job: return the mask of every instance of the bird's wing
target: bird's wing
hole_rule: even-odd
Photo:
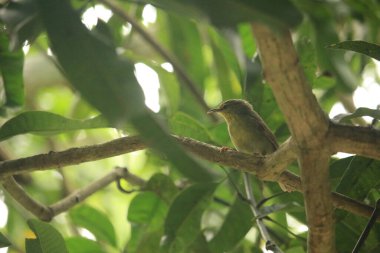
[[[275,151],[276,150],[277,150],[279,146],[276,140],[274,135],[267,125],[265,123],[263,119],[255,112],[252,114],[249,115],[253,117],[254,117],[258,128],[271,143]]]

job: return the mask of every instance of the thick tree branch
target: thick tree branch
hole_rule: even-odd
[[[380,131],[373,129],[369,127],[364,127],[345,125],[341,125],[333,123],[330,123],[330,127],[328,135],[329,142],[330,144],[330,148],[334,153],[339,151],[348,153],[357,154],[362,156],[369,157],[375,159],[380,160]]]
[[[308,234],[308,252],[335,252],[335,222],[333,216],[333,209],[329,178],[329,162],[330,154],[325,151],[316,149],[312,150],[303,149],[301,152],[300,159],[301,174],[302,188],[306,209],[306,214],[308,218],[309,233]]]
[[[264,74],[265,79],[271,87],[277,102],[284,114],[292,135],[299,148],[299,157],[303,190],[308,224],[309,228],[308,247],[308,252],[335,252],[335,237],[332,202],[328,173],[328,162],[330,154],[325,142],[329,126],[327,118],[322,110],[321,110],[301,67],[289,31],[274,32],[267,26],[260,24],[253,24],[252,28],[258,47],[261,60],[263,64]]]

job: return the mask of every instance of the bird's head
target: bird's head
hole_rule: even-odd
[[[227,100],[223,102],[216,108],[209,110],[208,113],[219,113],[224,116],[226,117],[235,115],[246,114],[250,114],[253,110],[251,105],[246,101],[241,99],[230,99],[232,100]]]

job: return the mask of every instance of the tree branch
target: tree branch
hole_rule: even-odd
[[[344,125],[337,124],[330,122],[330,128],[328,134],[329,144],[330,142],[330,148],[334,153],[339,151],[349,153],[356,154],[375,159],[380,160],[380,131],[373,129],[369,127],[362,127],[358,126]]]
[[[51,210],[46,206],[31,197],[16,181],[11,175],[10,177],[4,178],[2,181],[2,185],[7,192],[22,206],[37,217],[42,220],[50,220],[52,216],[52,210]]]
[[[307,81],[295,50],[289,31],[275,32],[271,30],[267,26],[253,23],[252,27],[259,51],[259,54],[263,65],[264,75],[265,79],[271,87],[277,102],[284,114],[288,125],[299,150],[299,157],[304,198],[308,224],[309,228],[308,247],[308,251],[313,252],[335,252],[335,235],[332,202],[330,191],[328,163],[330,154],[325,142],[329,126],[327,118],[319,106],[310,86]]]
[[[335,222],[333,216],[333,207],[331,195],[329,176],[329,162],[330,154],[317,149],[312,150],[302,149],[300,157],[300,164],[301,170],[302,192],[303,192],[309,229],[308,238],[308,252],[335,252]]]
[[[70,165],[74,165],[86,162],[99,160],[110,157],[116,156],[146,148],[146,145],[142,142],[140,138],[136,136],[126,137],[113,140],[109,142],[97,145],[88,146],[77,148],[73,148],[59,152],[54,152],[52,151],[46,154],[41,154],[25,158],[4,161],[0,162],[0,178],[37,170],[47,170],[53,167],[62,167]]]
[[[129,182],[130,184],[140,186],[145,185],[145,181],[138,177],[132,174],[130,174],[126,168],[118,167],[103,177],[76,191],[59,201],[49,206],[40,203],[34,199],[11,177],[3,179],[2,185],[7,192],[21,205],[40,219],[45,221],[49,221],[57,215],[68,210],[98,191],[118,179],[122,178]]]
[[[233,150],[221,151],[222,148],[217,147],[188,138],[180,137],[175,137],[177,141],[183,145],[187,150],[206,160],[240,170],[255,174],[259,177],[263,175],[264,180],[277,181],[283,185],[290,191],[302,191],[300,178],[292,173],[284,170],[296,157],[296,152],[291,140],[282,145],[276,152],[266,157],[262,157],[241,153]],[[144,149],[147,147],[137,135],[130,137],[125,137],[101,144],[90,146],[69,149],[64,151],[41,154],[25,158],[0,162],[0,178],[3,178],[3,183],[12,184],[6,180],[12,175],[39,170],[47,170],[55,167],[66,166],[102,159]],[[334,206],[361,216],[370,217],[373,208],[338,193],[332,193]],[[272,178],[272,173],[266,172],[272,170],[277,171]],[[137,185],[139,178],[134,181]],[[14,193],[15,198],[20,198]],[[279,175],[279,171],[285,171]],[[77,153],[78,155],[72,154]]]

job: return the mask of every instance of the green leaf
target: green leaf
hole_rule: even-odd
[[[209,33],[211,40],[211,48],[213,53],[216,76],[220,92],[221,90],[223,100],[235,98],[241,96],[241,88],[240,81],[242,81],[240,67],[237,61],[236,57],[227,43],[216,32],[210,29]]]
[[[217,183],[198,183],[200,184],[195,184],[184,190],[176,197],[168,212],[165,222],[165,232],[166,240],[164,243],[164,247],[170,252],[183,252],[196,239],[200,232],[201,219],[203,212],[209,203],[212,195],[218,185]]]
[[[337,122],[349,122],[349,120],[356,118],[365,116],[369,116],[375,119],[380,120],[380,110],[376,110],[368,108],[362,107],[355,109],[355,112],[347,114],[340,114],[334,117],[333,120]]]
[[[222,226],[216,234],[209,243],[209,246],[212,252],[225,252],[230,251],[242,240],[253,225],[253,216],[248,204],[242,201],[238,195],[233,204],[230,208],[229,211],[225,217]]]
[[[169,120],[171,131],[172,132],[177,135],[182,136],[190,137],[200,141],[206,142],[210,142],[210,137],[205,127],[200,123],[196,120],[190,116],[182,112],[176,112]]]
[[[334,44],[327,46],[329,47],[327,48],[348,50],[360,53],[366,55],[379,61],[380,61],[380,46],[376,44],[371,43],[364,41],[345,41],[338,43]]]
[[[357,200],[363,200],[372,189],[376,189],[380,184],[378,179],[380,178],[380,170],[378,169],[380,165],[380,161],[378,161],[362,157],[356,156],[354,157],[349,157],[338,161],[333,164],[334,167],[330,168],[333,170],[335,166],[345,166],[346,170],[337,187],[336,191],[340,193],[353,198]]]
[[[6,6],[0,9],[0,17],[1,21],[5,23],[7,28],[10,34],[10,49],[12,50],[21,49],[26,41],[32,43],[42,31],[41,21],[37,12],[36,4],[34,0],[19,0],[17,1],[9,1]]]
[[[128,220],[132,225],[132,234],[127,246],[127,252],[154,252],[159,246],[160,240],[163,233],[163,228],[164,220],[168,210],[168,205],[153,192],[144,192],[137,195],[131,202],[128,211]]]
[[[14,51],[10,51],[9,46],[9,41],[8,37],[4,32],[0,32],[0,69],[2,77],[4,87],[5,91],[5,106],[10,107],[16,107],[20,106],[24,104],[24,90],[23,73],[24,55],[21,49]]]
[[[86,205],[83,205],[79,207],[71,210],[69,214],[73,222],[77,225],[87,229],[99,240],[104,241],[115,247],[117,245],[115,232],[114,228],[107,215],[103,213],[96,209]]]
[[[136,226],[137,225],[132,225],[131,233],[131,237],[124,251],[124,252],[133,253],[145,253],[158,252],[158,250],[163,233],[163,227],[159,230],[154,231],[150,230],[146,230],[145,226],[140,225]]]
[[[69,252],[82,253],[104,253],[104,249],[96,242],[82,237],[71,237],[65,240],[65,242]]]
[[[66,248],[64,240],[61,234],[53,227],[47,223],[39,221],[35,219],[31,219],[27,221],[29,226],[37,236],[37,239],[26,239],[26,253],[50,253],[52,252],[57,253],[66,253],[68,252]]]
[[[151,192],[145,192],[137,195],[131,202],[128,211],[128,221],[139,224],[144,224],[150,227],[148,229],[156,230],[161,227],[164,218],[167,212],[168,208],[164,201],[161,200],[155,193]]]
[[[164,174],[158,173],[152,176],[146,184],[144,188],[144,190],[153,192],[162,199],[165,203],[170,204],[178,192],[178,190],[173,181],[170,177]]]
[[[31,111],[27,112],[21,113],[20,114],[9,120],[0,127],[0,141],[7,139],[16,135],[28,133],[37,134],[56,134],[68,131],[84,129],[101,128],[110,127],[109,123],[102,116],[98,116],[90,119],[84,120],[79,120],[69,119],[53,113],[42,111]]]
[[[243,49],[247,58],[251,59],[254,54],[255,54],[256,50],[257,50],[255,41],[253,36],[251,24],[247,24],[243,23],[245,24],[241,24],[238,26],[238,30]]]
[[[186,252],[192,253],[196,253],[200,252],[205,253],[212,253],[212,252],[209,248],[208,243],[206,239],[204,234],[201,232],[195,240],[190,246],[187,250]]]
[[[260,21],[279,28],[285,28],[294,27],[302,21],[302,15],[289,0],[269,0],[265,1],[255,0],[210,0],[206,1],[198,0],[182,0],[178,1],[164,0],[149,0],[148,2],[158,7],[166,9],[182,15],[186,15],[197,19],[202,14],[206,15],[214,25],[221,26],[231,26],[242,22],[255,21]]]
[[[71,7],[68,1],[52,0],[37,0],[41,17],[47,31],[52,48],[64,70],[68,78],[72,83],[91,104],[100,111],[114,124],[120,124],[133,115],[138,115],[144,112],[144,101],[142,91],[133,73],[134,69],[133,63],[129,61],[120,59],[117,55],[114,47],[90,33],[82,23],[78,15]]]
[[[71,8],[69,1],[53,0],[37,0],[42,20],[46,28],[53,50],[70,81],[86,100],[102,113],[114,126],[124,127],[127,121],[131,123],[135,129],[139,131],[148,145],[165,154],[168,158],[182,174],[195,181],[210,181],[214,176],[185,152],[168,133],[153,113],[146,108],[142,91],[134,75],[134,66],[132,62],[126,59],[121,59],[116,53],[116,49],[102,40],[90,33],[82,23],[76,12]]]
[[[0,232],[0,248],[7,247],[11,245],[12,245],[10,241]]]
[[[303,69],[308,80],[310,84],[312,84],[316,76],[317,69],[316,58],[315,48],[313,46],[310,40],[305,39],[301,39],[297,44],[297,51],[300,57],[300,62],[303,67]]]
[[[203,51],[204,43],[202,39],[198,25],[190,20],[184,19],[176,15],[167,15],[166,22],[165,26],[167,27],[168,31],[169,46],[186,71],[186,72],[201,89],[204,84],[204,78],[208,75],[209,71],[204,58]],[[181,41],[181,43],[177,42]]]

